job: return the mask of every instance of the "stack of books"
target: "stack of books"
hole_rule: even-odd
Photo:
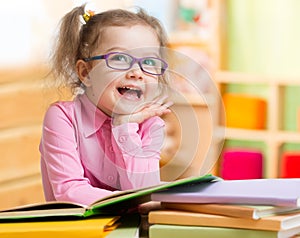
[[[150,225],[149,232],[149,238],[167,237],[178,238],[176,237],[227,238],[244,237],[282,238],[295,237],[300,233],[300,179],[251,179],[247,180],[222,180],[212,183],[193,184],[188,186],[183,186],[154,192],[151,196],[152,201],[161,202],[161,209],[149,212],[148,217],[148,221]]]
[[[245,238],[256,237],[270,238],[277,237],[292,237],[300,233],[300,179],[271,179],[223,180],[212,175],[198,176],[165,183],[151,187],[134,190],[123,191],[101,199],[87,206],[63,202],[50,202],[39,204],[31,204],[21,207],[0,211],[0,237],[12,238],[21,237],[85,237],[122,237],[126,233],[126,237],[148,236],[152,238],[163,237],[190,237],[229,238],[241,237]],[[149,232],[144,233],[139,231],[147,230],[148,226],[139,226],[145,217],[150,225]],[[141,210],[141,214],[132,214],[149,202],[150,205]]]
[[[139,232],[140,224],[140,215],[136,213],[139,205],[149,202],[153,192],[184,185],[184,184],[205,183],[209,183],[217,179],[216,176],[208,175],[197,177],[192,177],[180,180],[164,183],[156,186],[132,190],[121,191],[110,196],[98,200],[88,206],[67,202],[60,202],[56,201],[36,204],[29,204],[24,206],[12,208],[0,211],[0,237],[7,238],[29,237],[32,238],[36,237],[91,238],[110,237],[108,238],[121,237],[137,237]]]

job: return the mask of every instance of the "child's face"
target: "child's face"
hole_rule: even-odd
[[[157,96],[159,91],[158,76],[145,73],[139,67],[138,63],[134,64],[131,69],[121,71],[109,68],[106,64],[105,59],[93,61],[94,66],[89,75],[90,84],[86,87],[86,93],[95,105],[108,115],[117,114],[130,114],[138,111]],[[137,58],[148,57],[159,57],[159,43],[156,35],[151,28],[141,25],[137,25],[130,27],[108,27],[105,31],[101,43],[99,51],[92,56],[106,54],[112,52],[123,52]]]

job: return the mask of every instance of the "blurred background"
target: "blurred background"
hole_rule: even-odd
[[[161,167],[163,180],[171,180],[192,175],[211,172],[226,179],[240,179],[274,177],[300,177],[300,14],[300,1],[296,0],[105,0],[89,1],[97,12],[115,8],[131,9],[135,6],[143,7],[151,14],[160,19],[169,34],[170,48],[185,55],[205,68],[218,92],[206,90],[203,75],[196,70],[187,67],[191,72],[191,77],[199,78],[205,96],[195,93],[195,89],[184,76],[176,78],[175,84],[185,97],[184,102],[177,102],[174,108],[176,115],[165,118],[167,122],[167,137],[162,154]],[[55,100],[72,98],[67,92],[58,92],[51,87],[45,87],[49,67],[48,58],[59,21],[69,10],[87,1],[30,0],[22,1],[12,0],[8,1],[0,0],[2,16],[0,46],[0,154],[0,209],[12,206],[35,202],[43,201],[43,196],[40,177],[38,148],[43,116],[48,105]],[[217,128],[226,129],[222,143],[214,138]],[[195,120],[192,124],[185,116],[186,110],[191,108],[195,111]],[[191,143],[195,141],[194,151],[189,150]],[[204,161],[212,161],[204,170]],[[192,137],[198,131],[202,136]],[[183,128],[182,121],[190,126]],[[206,100],[212,97],[219,100]],[[187,166],[186,157],[190,158]]]

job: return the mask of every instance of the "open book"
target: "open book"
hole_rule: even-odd
[[[160,191],[169,188],[176,187],[198,183],[212,183],[221,180],[221,179],[215,176],[209,174],[198,177],[190,177],[170,182],[166,182],[155,186],[133,190],[121,191],[110,196],[108,196],[93,203],[88,206],[66,202],[49,202],[38,204],[32,204],[0,211],[0,220],[19,219],[53,217],[65,216],[86,217],[97,215],[116,215],[124,213],[140,204],[150,201],[151,195],[154,192]]]

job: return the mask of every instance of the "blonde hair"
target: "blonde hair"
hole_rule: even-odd
[[[167,43],[167,36],[158,19],[147,14],[143,9],[139,9],[136,13],[121,9],[109,10],[95,15],[90,18],[86,24],[83,24],[80,19],[85,12],[85,4],[75,8],[63,17],[60,23],[60,28],[57,40],[51,58],[51,71],[58,85],[69,87],[73,93],[81,86],[81,82],[77,76],[76,71],[76,64],[77,60],[90,57],[91,55],[100,45],[103,33],[106,28],[112,26],[130,26],[138,24],[148,26],[153,29],[157,36],[161,48],[166,47]],[[167,84],[167,76],[163,75],[161,78],[162,83]]]

